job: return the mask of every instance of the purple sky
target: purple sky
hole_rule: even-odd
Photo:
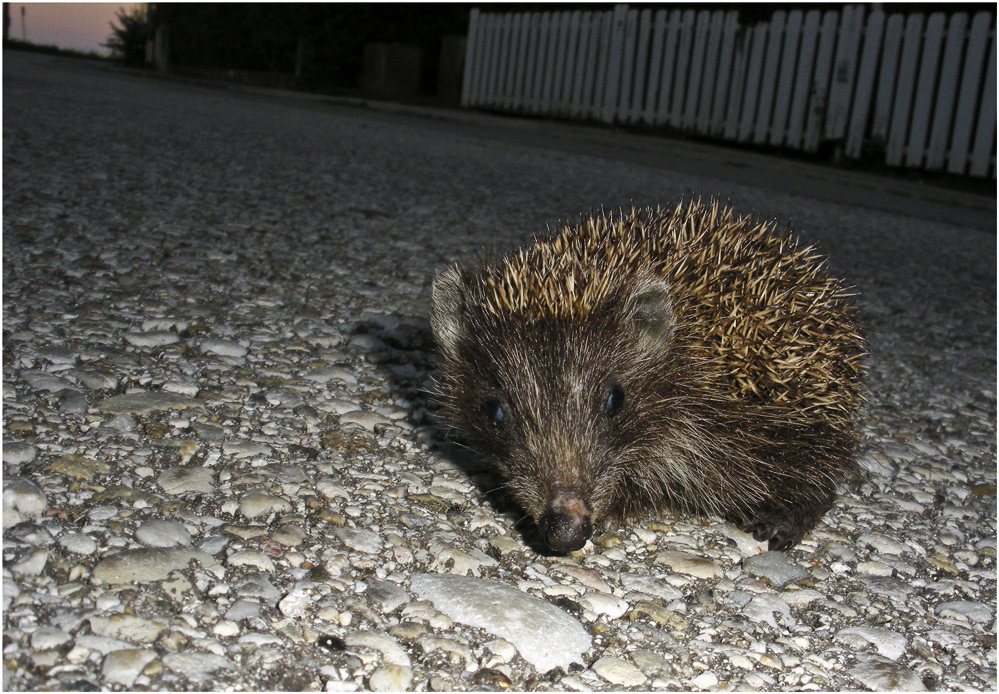
[[[137,3],[10,3],[11,24],[9,36],[13,39],[22,39],[21,8],[25,8],[24,22],[26,39],[32,43],[50,45],[106,55],[108,51],[99,44],[106,42],[111,32],[109,24],[114,18],[119,7],[132,7]]]

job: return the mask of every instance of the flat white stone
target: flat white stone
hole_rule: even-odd
[[[21,464],[30,462],[35,459],[37,452],[36,448],[32,444],[25,442],[3,442],[3,450],[2,459],[4,463],[13,464]]]
[[[203,352],[216,354],[221,356],[238,357],[244,357],[248,352],[247,348],[234,341],[222,339],[213,338],[204,340],[200,343],[200,348]]]
[[[4,528],[10,527],[25,520],[38,517],[44,512],[47,504],[46,496],[36,484],[27,478],[17,477],[5,477],[3,491],[2,514],[2,524]]]
[[[667,566],[677,573],[685,574],[702,579],[715,579],[723,577],[723,572],[720,566],[707,559],[683,552],[673,551],[665,551],[660,553],[655,558],[653,563]]]
[[[97,551],[98,545],[96,541],[91,537],[83,533],[70,532],[63,535],[58,539],[58,545],[67,552],[84,555],[92,555]]]
[[[777,611],[782,617],[784,625],[796,623],[790,612],[788,604],[775,594],[759,594],[752,598],[743,609],[746,616],[753,622],[765,622],[776,630],[780,629],[773,615]]]
[[[70,635],[61,629],[49,626],[40,626],[31,636],[30,642],[33,650],[40,651],[48,650],[57,647],[72,639]]]
[[[44,570],[49,554],[47,550],[38,549],[32,552],[19,562],[9,567],[12,572],[28,575],[39,575]]]
[[[127,550],[103,559],[94,569],[93,576],[108,583],[119,584],[145,580],[150,581],[166,579],[173,570],[187,568],[191,560],[198,560],[202,567],[216,572],[221,568],[217,560],[204,552],[184,547],[177,548],[147,548]]]
[[[357,383],[357,377],[349,370],[343,367],[337,366],[330,366],[317,369],[302,375],[302,379],[317,383],[325,384],[331,381],[339,381],[349,385],[353,385]]]
[[[349,548],[368,554],[377,554],[381,552],[383,543],[380,537],[375,533],[371,531],[344,527],[337,527],[333,529],[334,534]]]
[[[902,634],[888,629],[875,627],[848,627],[840,630],[836,635],[836,640],[841,641],[853,646],[863,646],[866,642],[874,645],[881,656],[897,661],[905,652],[907,643],[906,639]]]
[[[107,617],[96,615],[89,618],[91,629],[94,635],[140,643],[152,643],[166,627],[155,620],[124,614],[115,614]]]
[[[76,646],[105,655],[111,652],[120,650],[133,648],[133,644],[121,640],[108,637],[93,635],[78,636],[74,639]]]
[[[938,615],[946,617],[948,612],[957,614],[971,621],[982,623],[987,623],[991,622],[993,614],[993,609],[987,605],[971,601],[954,601],[943,603],[937,606],[936,610]]]
[[[356,409],[341,415],[340,422],[341,425],[357,425],[370,431],[374,431],[376,426],[393,424],[389,418],[374,412]]]
[[[368,598],[379,606],[382,612],[388,614],[400,606],[410,601],[409,594],[398,585],[390,581],[381,580],[372,578],[365,581],[367,588],[366,594]]]
[[[747,573],[768,579],[773,586],[779,587],[791,582],[803,579],[808,576],[808,572],[785,553],[774,551],[768,551],[760,554],[747,557],[743,562],[743,568]]]
[[[112,389],[118,386],[119,380],[117,376],[112,373],[103,370],[83,368],[69,370],[66,375],[71,378],[77,383],[89,389],[94,390]]]
[[[268,445],[263,443],[247,440],[233,440],[223,443],[222,450],[223,454],[239,459],[267,456],[271,456],[274,450]]]
[[[132,686],[145,667],[157,657],[156,651],[152,649],[129,648],[109,652],[105,657],[102,664],[101,673],[103,680],[108,683],[117,684],[127,688]]]
[[[211,493],[215,490],[215,472],[209,468],[191,467],[175,467],[165,471],[158,477],[157,481],[165,493],[177,495],[188,492]]]
[[[20,377],[34,390],[46,392],[57,392],[66,389],[73,389],[72,385],[61,378],[45,372],[39,371],[22,371]]]
[[[291,503],[280,497],[271,494],[260,492],[252,492],[242,497],[239,504],[239,512],[249,519],[273,513],[289,513],[293,508]]]
[[[184,651],[166,654],[163,658],[163,664],[172,671],[182,675],[195,682],[201,684],[207,683],[215,671],[222,669],[232,669],[234,666],[232,662],[225,658],[214,654],[189,651]]]
[[[646,682],[646,676],[636,666],[621,659],[612,657],[602,657],[591,666],[592,670],[601,677],[612,684],[625,687],[636,687]]]
[[[413,670],[409,667],[389,664],[377,668],[371,675],[368,682],[369,690],[377,692],[409,691],[412,685],[413,677]]]
[[[691,682],[694,686],[694,690],[703,690],[705,691],[718,684],[718,678],[714,673],[706,672],[692,679]]]
[[[606,615],[612,619],[616,619],[624,614],[629,609],[629,604],[623,599],[597,591],[584,595],[579,601],[581,605],[598,615]]]
[[[870,691],[927,691],[921,678],[905,666],[892,662],[883,662],[869,661],[852,668],[848,673],[861,681]]]
[[[235,622],[225,619],[216,623],[212,630],[215,635],[224,638],[238,635],[240,630],[238,625]]]
[[[243,550],[232,553],[226,560],[227,565],[234,567],[237,566],[253,566],[269,573],[273,573],[276,569],[274,563],[267,555],[262,552],[251,550]]]
[[[148,547],[163,547],[186,546],[191,545],[191,536],[183,524],[175,521],[153,519],[142,523],[137,529],[135,533],[136,540]]]
[[[225,614],[225,618],[234,622],[237,622],[244,619],[254,618],[258,616],[260,612],[260,606],[258,602],[244,599],[237,599]]]
[[[150,330],[141,332],[129,332],[122,334],[125,341],[134,346],[139,347],[153,347],[177,343],[181,339],[175,332],[167,330]]]
[[[430,600],[437,609],[454,619],[474,627],[481,628],[512,643],[524,659],[531,663],[540,673],[560,666],[567,669],[572,662],[582,662],[582,656],[591,646],[591,637],[578,620],[551,604],[506,585],[478,578],[441,574],[417,574],[412,577],[411,586],[421,600]]]
[[[406,667],[411,667],[410,658],[394,638],[384,633],[372,631],[358,631],[348,634],[344,639],[348,646],[357,646],[369,648],[380,652],[387,664]]]

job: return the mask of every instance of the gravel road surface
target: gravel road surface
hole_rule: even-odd
[[[996,200],[730,150],[593,128],[458,112],[354,107],[316,97],[161,80],[85,61],[3,51],[3,685],[5,689],[278,690],[996,690]],[[870,400],[861,427],[863,473],[802,545],[776,554],[717,518],[661,517],[601,528],[584,551],[565,557],[542,556],[533,549],[516,513],[486,494],[496,482],[475,459],[444,439],[426,395],[433,374],[427,316],[431,276],[448,263],[514,247],[548,226],[595,208],[675,202],[689,195],[721,196],[738,210],[789,221],[858,292],[870,348]]]

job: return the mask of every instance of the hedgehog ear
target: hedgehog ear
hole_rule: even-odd
[[[635,343],[641,351],[646,352],[661,350],[669,339],[674,329],[675,319],[669,286],[660,280],[653,279],[636,285],[626,302],[626,329],[629,330]]]
[[[452,357],[456,356],[458,343],[467,332],[465,317],[465,274],[460,266],[455,265],[440,273],[433,282],[432,289],[431,327],[435,340],[442,351]]]

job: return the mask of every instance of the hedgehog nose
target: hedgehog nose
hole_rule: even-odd
[[[581,549],[592,534],[592,527],[587,506],[582,500],[575,496],[567,497],[560,494],[551,503],[538,522],[539,528],[548,546],[558,552],[569,552]]]

